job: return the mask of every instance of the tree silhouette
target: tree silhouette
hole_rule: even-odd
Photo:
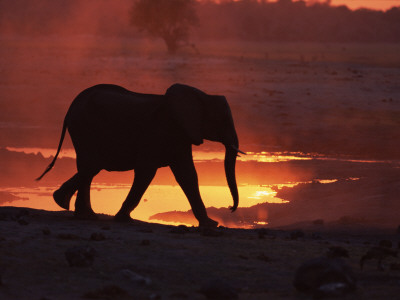
[[[130,16],[130,20],[132,25],[152,36],[162,38],[167,45],[168,53],[172,54],[176,53],[182,42],[187,42],[189,35],[190,28],[198,24],[198,18],[196,13],[194,0],[138,0],[133,5]]]

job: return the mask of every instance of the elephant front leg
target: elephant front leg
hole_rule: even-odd
[[[136,208],[145,192],[150,184],[156,173],[157,169],[150,168],[148,169],[135,169],[135,176],[133,184],[128,195],[121,208],[114,218],[115,221],[124,222],[131,221],[130,213]]]
[[[207,214],[206,209],[200,195],[199,188],[197,173],[193,163],[192,157],[190,154],[190,158],[187,158],[175,163],[171,164],[170,167],[178,183],[181,187],[189,201],[194,215],[199,222],[199,227],[217,227],[219,223],[209,218]]]

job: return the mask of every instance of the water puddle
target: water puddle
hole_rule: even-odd
[[[186,197],[181,189],[178,185],[150,185],[143,197],[139,205],[133,212],[131,216],[136,219],[148,222],[154,222],[168,224],[182,224],[174,222],[164,222],[157,220],[152,220],[149,218],[155,214],[172,211],[186,211],[190,210],[190,206]],[[54,211],[63,210],[52,200],[52,193],[58,188],[52,186],[43,187],[31,188],[22,187],[18,188],[1,188],[0,192],[6,192],[20,199],[7,203],[2,203],[3,206],[11,205],[17,207],[24,207]],[[115,215],[121,206],[131,186],[127,184],[112,185],[102,184],[93,184],[91,191],[91,200],[92,206],[95,212],[109,215]],[[292,187],[305,182],[290,183],[269,185],[242,185],[238,187],[240,198],[240,203],[239,207],[243,208],[252,206],[263,203],[288,203],[286,201],[276,197],[277,190],[286,187]],[[201,186],[200,191],[206,207],[225,208],[232,206],[232,200],[228,187],[222,186]],[[337,180],[315,180],[321,183],[331,183]],[[71,208],[74,208],[75,195],[71,202]]]
[[[169,212],[184,212],[190,210],[190,205],[179,185],[151,184],[143,197],[140,204],[133,212],[131,216],[136,219],[144,221],[171,224],[171,222],[164,222],[157,220],[151,220],[151,217],[157,214]],[[263,203],[283,204],[289,202],[277,197],[279,189],[295,186],[302,183],[309,183],[332,184],[339,180],[327,176],[323,179],[299,179],[295,182],[275,181],[267,185],[239,184],[238,188],[240,197],[239,208],[250,208]],[[0,188],[0,192],[5,196],[0,204],[4,206],[8,205],[55,211],[61,210],[52,199],[52,193],[58,188],[53,186],[41,186],[34,188],[21,187],[17,188]],[[120,208],[130,189],[131,184],[106,184],[94,183],[91,190],[92,206],[95,212],[114,216]],[[366,160],[357,160],[346,158],[334,158],[313,154],[282,152],[263,152],[251,152],[238,158],[239,161],[246,162],[275,163],[280,162],[306,160],[316,160],[325,161],[334,160],[340,162],[383,163],[388,161]],[[229,189],[226,185],[201,185],[200,191],[206,207],[227,208],[233,205]],[[216,151],[194,151],[194,160],[200,162],[222,162],[224,158],[224,153]],[[26,153],[39,153],[46,157],[50,157],[55,154],[55,149],[49,148],[17,148],[7,147],[7,150]],[[66,149],[61,152],[61,157],[75,157],[74,149]],[[74,208],[75,195],[69,207]],[[360,178],[350,177],[346,180],[357,180]],[[269,182],[264,178],[260,183]],[[302,170],[295,169],[296,173]],[[267,226],[267,220],[263,221]]]

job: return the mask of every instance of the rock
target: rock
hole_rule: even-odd
[[[118,286],[114,285],[109,285],[91,292],[88,292],[83,295],[83,298],[92,299],[121,299],[128,298],[129,295],[128,292]]]
[[[65,256],[67,260],[70,267],[87,267],[92,265],[93,264],[96,253],[95,249],[89,246],[76,246],[69,249],[65,252]]]
[[[394,250],[386,247],[371,247],[366,253],[366,254],[361,257],[360,262],[360,268],[363,269],[364,264],[366,260],[376,259],[378,262],[378,270],[383,270],[384,268],[382,263],[383,259],[390,256],[395,257],[397,257],[397,251]]]
[[[145,277],[132,271],[128,269],[125,269],[121,271],[122,276],[128,279],[132,282],[138,285],[141,285],[150,286],[152,282],[151,278]]]
[[[332,258],[320,257],[322,258],[317,258],[304,262],[296,271],[293,284],[298,291],[311,294],[315,297],[336,296],[341,296],[346,294],[355,290],[356,286],[356,279],[350,267],[343,261],[337,258]]]
[[[236,289],[229,283],[223,280],[215,279],[217,280],[211,280],[202,286],[199,292],[204,295],[207,299],[238,299],[238,293]]]
[[[102,241],[106,239],[103,233],[99,232],[94,232],[96,233],[92,233],[90,239],[93,241]]]

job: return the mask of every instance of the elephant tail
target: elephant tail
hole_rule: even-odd
[[[42,175],[37,178],[36,177],[36,181],[40,181],[45,175],[48,172],[52,169],[59,154],[62,146],[66,131],[67,127],[66,120],[64,120],[61,137],[59,143],[58,148],[53,160],[52,161],[47,167],[45,171],[42,174]]]

